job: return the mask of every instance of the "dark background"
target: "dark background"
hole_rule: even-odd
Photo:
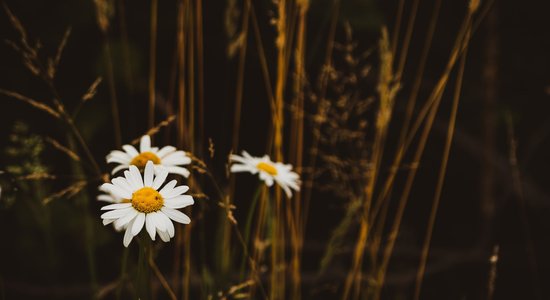
[[[500,246],[494,299],[550,299],[548,261],[549,202],[547,178],[550,126],[548,115],[549,102],[550,4],[540,1],[497,1],[474,35],[468,55],[456,132],[424,282],[422,299],[486,299],[490,257],[494,246]],[[52,248],[53,262],[42,242],[40,224],[23,204],[3,204],[0,213],[0,288],[7,299],[41,298],[62,299],[81,298],[88,294],[88,277],[79,215],[72,215],[75,203],[61,199],[52,204],[50,219],[57,231]],[[72,1],[5,0],[7,4],[28,30],[31,40],[40,39],[45,54],[52,56],[68,25],[73,29],[62,59],[56,83],[68,107],[73,107],[95,78],[104,73],[103,37],[96,24],[93,1]],[[388,276],[385,299],[409,299],[414,287],[414,279],[441,157],[452,93],[448,91],[444,96],[442,114],[438,117],[411,196]],[[236,62],[226,56],[227,38],[224,25],[225,2],[204,1],[205,87],[205,136],[212,137],[218,154],[211,163],[218,177],[223,177],[225,156],[230,150]],[[117,19],[113,20],[109,38],[115,58],[115,77],[121,114],[123,141],[130,141],[146,131],[147,87],[149,39],[149,3],[145,1],[126,1],[126,12],[133,76],[129,83],[122,72],[121,44]],[[319,260],[328,237],[345,211],[337,195],[319,192],[315,194],[306,240],[304,268],[305,299],[337,299],[330,292],[332,284],[343,282],[348,268],[345,262],[334,264],[328,275],[316,277]],[[255,47],[250,47],[247,61],[240,147],[256,154],[264,152],[269,113]],[[359,52],[367,50],[377,42],[380,26],[386,23],[392,33],[397,1],[351,1],[343,1],[336,41],[344,42],[343,21],[351,22]],[[442,72],[467,6],[466,1],[444,1],[419,97],[425,99]],[[114,148],[107,86],[105,81],[95,98],[85,105],[77,121],[98,160],[103,163],[103,155]],[[159,100],[157,121],[168,116],[162,104],[167,98],[175,48],[176,8],[174,1],[159,1],[157,96]],[[24,120],[33,134],[50,136],[63,140],[62,127],[45,114],[0,95],[0,145],[7,146],[16,121]],[[20,56],[6,45],[0,44],[0,88],[18,91],[33,98],[48,101],[46,87],[23,67]],[[308,75],[315,79],[324,57],[324,42],[330,17],[329,0],[312,1],[308,26]],[[405,101],[412,84],[434,1],[421,1],[400,94],[396,101],[396,125],[405,108]],[[121,246],[109,229],[97,226],[99,283],[107,283],[117,276]],[[274,47],[267,47],[276,33],[267,22],[272,5],[266,1],[259,1],[256,8],[269,61],[274,61]],[[520,197],[514,186],[513,169],[509,162],[510,143],[508,132],[511,126],[515,132],[519,169],[524,197]],[[48,148],[43,162],[56,174],[71,174],[65,157]],[[490,187],[494,208],[485,211],[482,185],[487,169],[494,171]],[[0,39],[17,40],[17,34],[11,27],[5,14],[0,13]],[[3,153],[0,157],[0,169],[17,162]],[[487,81],[485,71],[493,58],[494,81]],[[56,180],[46,193],[56,191],[66,185]],[[495,102],[487,104],[487,90],[495,91]],[[99,204],[92,203],[88,210],[98,211]],[[352,254],[349,247],[340,257]],[[493,129],[487,137],[487,125]]]

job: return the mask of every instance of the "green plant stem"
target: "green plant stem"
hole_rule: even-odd
[[[94,233],[93,225],[94,221],[92,218],[89,207],[89,196],[85,193],[79,193],[78,200],[82,210],[84,226],[86,253],[89,273],[93,295],[93,298],[96,298],[98,289],[95,254]],[[71,167],[75,175],[79,177],[84,177],[84,171],[81,164],[80,164],[72,160]],[[67,139],[70,149],[73,150],[76,148],[76,142],[73,136],[67,133]]]
[[[249,209],[245,225],[244,236],[244,241],[246,246],[248,246],[250,241],[250,235],[254,213],[256,209],[257,204],[261,194],[262,186],[260,185],[257,189],[252,200],[251,205]],[[240,269],[241,278],[243,277],[245,265],[246,264],[247,256],[243,256]]]
[[[146,233],[141,232],[139,240],[140,242],[139,247],[138,262],[138,266],[136,282],[136,287],[138,298],[142,300],[147,300],[151,299],[150,278],[150,272],[148,259],[151,248],[151,240],[146,235]]]
[[[122,292],[125,280],[126,280],[126,272],[128,261],[129,250],[126,246],[123,251],[121,262],[121,265],[119,283],[116,292],[116,299],[119,300],[121,299]]]

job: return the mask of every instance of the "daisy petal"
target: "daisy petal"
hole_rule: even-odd
[[[107,156],[107,158],[114,157],[120,158],[122,159],[131,160],[132,157],[127,153],[119,150],[112,150]]]
[[[133,219],[128,225],[128,226],[126,229],[125,234],[123,240],[123,244],[125,247],[129,247],[128,246],[132,240],[133,239],[133,235],[131,233],[131,229],[133,226],[133,221],[134,223]]]
[[[149,135],[145,135],[141,138],[140,145],[140,151],[141,153],[145,152],[150,151],[151,145],[151,140]]]
[[[242,154],[243,157],[249,160],[253,159],[253,158],[248,152],[243,150],[241,154]]]
[[[289,187],[285,184],[286,185],[280,184],[279,185],[281,186],[285,193],[288,198],[290,198],[292,195],[292,193]]]
[[[103,195],[98,195],[97,200],[100,201],[115,203],[116,201],[112,196],[105,194],[101,194]]]
[[[121,218],[125,216],[133,210],[135,210],[133,208],[129,207],[128,208],[118,209],[103,213],[101,216],[102,219],[116,219]]]
[[[129,167],[129,163],[127,164],[122,164],[116,167],[111,171],[111,175],[115,174],[121,170],[126,169]]]
[[[128,170],[127,169],[124,173],[124,175],[128,183],[132,188],[133,191],[137,190],[140,188],[138,182],[135,181],[130,171]]]
[[[160,231],[159,229],[158,233],[161,238],[162,241],[165,242],[169,242],[170,238],[169,234],[165,231]]]
[[[154,170],[154,165],[152,161],[148,161],[145,168],[144,173],[144,186],[151,187],[153,182]]]
[[[242,164],[232,164],[230,170],[232,173],[241,172],[246,172],[255,173],[256,171],[256,169],[248,165]]]
[[[177,210],[165,207],[164,207],[160,210],[167,216],[171,219],[177,222],[184,224],[188,224],[191,222],[190,218],[183,213]]]
[[[170,219],[167,224],[168,226],[167,230],[170,237],[171,238],[173,238],[175,235],[175,229],[174,225]]]
[[[184,185],[180,186],[179,186],[170,190],[162,191],[160,192],[163,197],[163,198],[167,199],[175,197],[180,195],[188,191],[189,189],[189,187]]]
[[[122,147],[132,158],[139,155],[139,153],[134,146],[130,145],[123,145]]]
[[[147,214],[146,217],[146,221],[145,223],[146,229],[150,236],[153,241],[155,240],[156,230],[156,226],[154,222],[152,214]]]
[[[129,160],[122,158],[118,157],[108,156],[106,161],[108,162],[106,163],[114,163],[125,164],[129,164],[130,160]]]
[[[159,192],[162,196],[162,194],[171,190],[176,186],[177,182],[176,180],[172,180],[166,184]]]
[[[141,230],[143,227],[145,220],[145,214],[143,213],[139,213],[135,219],[132,225],[132,232],[131,232],[133,236],[137,235]]]
[[[130,174],[133,178],[134,184],[139,187],[137,188],[141,188],[144,186],[141,174],[139,171],[139,169],[135,166],[131,165],[129,169],[130,173]]]
[[[116,186],[121,188],[126,192],[131,194],[133,191],[133,189],[128,182],[124,177],[118,177],[112,179],[112,183]]]
[[[123,164],[127,164],[131,161],[132,157],[128,154],[124,152],[118,150],[114,150],[109,153],[106,158],[108,163],[115,162],[121,163]]]
[[[117,221],[121,220],[119,219],[117,220],[113,223],[113,225],[114,229],[118,232],[125,230],[126,230],[126,225],[120,225],[119,221],[118,223]]]
[[[105,206],[102,207],[101,210],[114,210],[128,208],[131,206],[131,203],[115,203],[117,204],[113,204]]]
[[[120,227],[120,228],[124,227],[131,221],[139,214],[139,212],[135,210],[131,210],[127,215],[116,220],[114,225],[116,226],[114,227]]]
[[[120,198],[127,199],[131,199],[132,195],[132,193],[126,189],[122,188],[121,186],[115,185],[111,185],[110,187],[109,185],[110,192],[111,194]]]
[[[173,237],[175,233],[175,229],[173,224],[171,220],[164,214],[163,213],[159,213],[157,216],[157,219],[164,223],[169,237]]]
[[[152,213],[153,215],[153,219],[156,225],[156,228],[161,231],[165,231],[167,230],[166,225],[163,221],[163,219],[159,216],[163,214],[162,213],[157,211],[157,212]]]
[[[273,185],[273,177],[270,175],[262,171],[263,172],[259,172],[259,178],[266,183],[266,185],[270,187],[271,186]]]
[[[194,204],[194,201],[191,195],[183,195],[173,198],[164,200],[164,205],[167,207],[175,209],[187,207],[188,206]]]
[[[162,159],[162,163],[166,165],[184,165],[189,164],[191,163],[191,159],[186,155],[184,151],[176,151],[167,155]]]
[[[102,225],[107,225],[115,221],[117,219],[103,219],[102,223],[104,224]]]
[[[171,166],[167,167],[167,169],[169,172],[169,173],[182,175],[183,177],[187,178],[190,174],[190,173],[186,168],[174,166]]]
[[[168,171],[164,168],[157,168],[157,174],[153,182],[152,187],[153,189],[158,190],[162,184],[163,184],[167,177],[168,173]]]
[[[238,155],[232,154],[229,157],[230,161],[233,162],[238,162],[244,164],[248,164],[246,163],[250,162],[243,157]]]
[[[177,150],[176,149],[176,148],[172,146],[166,146],[162,148],[155,154],[161,159],[165,156]]]

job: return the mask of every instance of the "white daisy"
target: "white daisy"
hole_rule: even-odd
[[[190,218],[178,210],[194,203],[192,196],[183,194],[189,190],[188,186],[176,186],[176,180],[172,180],[159,190],[166,179],[169,171],[164,168],[158,168],[156,177],[153,162],[150,161],[146,164],[143,177],[137,167],[133,165],[124,173],[124,177],[119,177],[112,179],[111,183],[105,183],[101,187],[116,197],[129,200],[129,202],[116,203],[105,206],[100,209],[109,211],[101,215],[104,226],[114,222],[115,228],[126,228],[123,243],[127,248],[133,238],[145,227],[152,240],[155,240],[156,232],[164,242],[168,242],[174,235],[174,226],[171,220],[185,224],[190,224]]]
[[[166,168],[169,173],[178,174],[187,177],[191,174],[187,169],[181,166],[191,164],[191,158],[183,151],[177,151],[175,147],[171,146],[166,146],[160,149],[156,147],[151,147],[151,141],[150,136],[144,135],[141,139],[139,152],[133,145],[126,145],[122,146],[124,151],[117,150],[111,151],[107,157],[107,163],[118,163],[119,165],[112,170],[112,175],[121,170],[128,169],[130,165],[134,165],[142,171],[148,161],[152,161],[155,165],[155,167],[162,166]]]
[[[265,155],[262,157],[253,157],[245,151],[242,151],[242,156],[232,154],[229,159],[234,163],[230,169],[232,173],[241,172],[249,172],[253,174],[258,173],[260,179],[264,181],[267,186],[272,186],[274,181],[283,189],[288,197],[292,196],[291,188],[292,189],[299,192],[301,182],[298,174],[292,171],[292,165],[278,162],[272,162],[269,157],[270,156]]]

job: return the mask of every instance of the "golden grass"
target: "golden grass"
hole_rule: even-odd
[[[264,184],[260,186],[256,197],[248,207],[237,207],[234,198],[237,186],[233,176],[222,185],[203,159],[215,157],[214,142],[204,135],[205,103],[204,61],[203,1],[178,0],[177,7],[174,66],[169,94],[169,117],[156,124],[157,64],[158,0],[151,0],[150,16],[147,134],[153,136],[175,123],[178,147],[188,151],[193,160],[193,176],[186,182],[194,196],[219,212],[214,266],[216,283],[204,272],[202,294],[210,299],[303,299],[302,264],[306,231],[311,207],[316,204],[311,202],[318,172],[322,171],[321,161],[333,161],[334,165],[348,163],[335,154],[322,153],[322,128],[333,121],[331,115],[341,99],[329,99],[333,77],[340,76],[334,62],[340,6],[340,1],[333,0],[324,56],[316,93],[308,95],[307,37],[310,0],[277,0],[272,3],[275,40],[265,46],[260,25],[252,0],[243,0],[240,26],[234,26],[234,39],[228,47],[228,54],[237,58],[231,152],[239,152],[244,92],[247,87],[245,66],[252,46],[256,51],[271,117],[266,150],[275,161],[290,162],[303,178],[302,190],[289,199],[277,185],[272,193]],[[375,94],[360,103],[363,119],[367,111],[373,112],[374,120],[364,120],[358,132],[345,133],[357,139],[368,137],[360,146],[360,174],[353,178],[351,174],[339,174],[349,190],[345,215],[330,237],[321,268],[325,270],[342,243],[351,242],[353,253],[347,276],[340,283],[341,299],[380,299],[404,215],[435,119],[452,75],[457,75],[449,123],[416,278],[414,298],[419,299],[451,150],[469,41],[483,15],[475,19],[480,1],[471,1],[445,68],[427,98],[420,102],[420,88],[437,24],[441,1],[435,3],[410,95],[403,95],[407,102],[395,149],[389,149],[392,120],[396,118],[394,107],[402,82],[419,6],[419,0],[413,1],[402,41],[400,36],[405,10],[405,0],[398,2],[396,21],[391,36],[386,28],[382,28],[378,45],[374,48],[378,55]],[[1,94],[28,104],[52,116],[67,127],[69,147],[51,138],[45,140],[77,163],[89,163],[95,180],[106,179],[74,121],[83,104],[95,97],[102,78],[98,77],[84,94],[73,113],[68,113],[53,83],[56,71],[71,30],[66,31],[54,57],[42,63],[38,56],[39,45],[30,43],[23,25],[4,4],[12,25],[20,35],[20,40],[8,44],[22,55],[24,66],[48,85],[53,98],[50,105],[15,92],[0,89]],[[191,237],[196,230],[204,230],[201,224],[177,226],[171,276],[167,277],[155,262],[153,247],[140,256],[171,299],[191,299],[196,292],[191,283],[194,271],[209,267],[206,262],[195,263]],[[103,35],[111,109],[116,147],[121,145],[120,123],[109,35],[110,7],[107,1],[95,0],[97,23]],[[80,180],[45,198],[43,204],[59,198],[69,198],[80,194],[91,181]],[[121,280],[100,289],[98,295],[105,296],[114,291],[120,296],[126,269],[123,261]],[[123,1],[119,0],[120,26],[127,55],[128,45]],[[390,196],[396,189],[401,191],[395,212],[390,209]],[[406,179],[402,190],[394,187],[399,170],[404,170]],[[29,174],[27,180],[54,179],[51,174]],[[246,223],[237,219],[234,210],[249,210]],[[274,47],[275,59],[271,62],[266,55],[266,47]],[[140,278],[147,286],[152,282],[140,268]],[[309,96],[313,105],[314,114],[307,113]],[[126,61],[126,76],[132,81],[131,69]],[[207,184],[217,194],[206,196]],[[89,248],[90,264],[94,265],[93,250]],[[361,70],[366,77],[372,68],[368,66]],[[311,144],[306,144],[303,137],[312,136]],[[494,265],[490,282],[494,282],[496,271]],[[392,154],[389,168],[383,163]],[[358,106],[345,104],[350,111]],[[351,28],[345,29],[351,41]],[[403,161],[412,154],[411,162]],[[236,259],[243,262],[240,270]],[[249,38],[256,43],[248,46]]]

